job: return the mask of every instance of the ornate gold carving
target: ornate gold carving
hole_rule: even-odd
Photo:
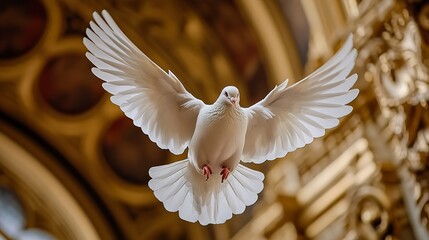
[[[428,107],[429,93],[429,71],[424,62],[427,57],[424,50],[426,47],[419,29],[424,29],[424,21],[418,19],[422,16],[412,16],[403,4],[398,4],[386,21],[379,37],[375,36],[372,41],[376,42],[379,58],[373,58],[369,63],[369,73],[374,84],[376,94],[383,117],[390,120],[388,126],[393,135],[390,141],[392,147],[398,160],[407,170],[402,176],[402,180],[412,184],[413,194],[409,194],[406,189],[403,195],[411,195],[414,202],[408,207],[417,211],[422,225],[428,230],[428,203],[429,186],[427,178],[429,174],[428,160],[429,156],[429,111]],[[427,10],[422,9],[420,13]],[[423,235],[428,236],[427,232]]]
[[[358,236],[362,238],[373,240],[384,239],[389,235],[389,228],[391,224],[391,220],[389,212],[392,204],[385,192],[380,189],[375,187],[366,186],[359,188],[351,200],[352,206],[349,212],[349,226],[352,230],[346,235],[350,238],[353,236]]]

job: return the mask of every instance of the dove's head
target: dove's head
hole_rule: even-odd
[[[222,91],[217,101],[219,101],[224,104],[236,107],[239,106],[240,96],[239,90],[236,87],[232,86],[226,86]]]

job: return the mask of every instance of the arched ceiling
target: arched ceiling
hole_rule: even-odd
[[[184,158],[159,149],[110,102],[108,94],[102,90],[100,81],[90,71],[91,65],[84,55],[85,49],[81,41],[93,11],[108,9],[124,31],[144,52],[164,69],[171,69],[191,93],[207,102],[213,102],[224,85],[236,85],[242,90],[244,106],[253,103],[264,97],[273,86],[287,78],[298,80],[302,75],[307,52],[308,25],[301,26],[296,18],[305,18],[303,14],[290,17],[288,9],[300,1],[262,1],[254,0],[200,1],[192,0],[180,1],[168,0],[122,1],[20,0],[0,2],[0,133],[6,135],[0,141],[9,141],[21,148],[51,171],[53,182],[71,181],[73,186],[63,186],[67,194],[82,207],[87,222],[80,222],[90,229],[95,228],[103,240],[109,235],[123,239],[199,239],[204,238],[225,239],[231,236],[252,217],[252,208],[248,209],[244,215],[236,216],[225,225],[204,227],[182,221],[175,213],[168,213],[155,198],[147,186],[149,167]],[[9,182],[19,182],[21,172],[16,171],[5,161],[0,161],[0,168]],[[45,221],[44,230],[59,238],[65,237],[58,233],[58,222],[48,217]],[[55,191],[38,191],[42,198],[56,198]],[[50,165],[58,165],[68,173],[64,174]],[[22,188],[11,188],[19,197]],[[32,150],[36,149],[47,154],[36,155]],[[82,239],[69,234],[69,239]],[[53,158],[54,164],[44,158]],[[5,186],[0,180],[0,189]],[[34,216],[29,213],[25,217]]]

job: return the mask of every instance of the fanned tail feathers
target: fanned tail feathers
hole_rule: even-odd
[[[186,158],[185,160],[180,161],[165,165],[153,167],[149,170],[149,175],[153,178],[149,182],[149,186],[154,192],[157,199],[163,202],[164,206],[168,211],[173,212],[179,211],[180,218],[190,222],[194,222],[199,221],[202,225],[223,223],[232,217],[232,214],[241,214],[245,209],[245,207],[255,203],[258,197],[258,193],[262,191],[264,175],[257,171],[251,169],[239,164],[224,183],[221,183],[221,178],[219,174],[215,174],[211,175],[209,180],[205,181],[204,176],[198,173]]]

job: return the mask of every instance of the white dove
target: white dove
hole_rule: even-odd
[[[96,66],[91,70],[96,76],[105,81],[102,86],[112,95],[111,100],[154,142],[161,148],[170,150],[173,154],[181,154],[188,147],[188,159],[161,166],[153,167],[148,172],[152,178],[148,185],[167,210],[173,212],[179,211],[179,217],[192,223],[198,221],[203,225],[223,223],[234,215],[243,213],[246,207],[256,202],[259,193],[263,190],[264,174],[243,166],[239,161],[259,163],[283,157],[287,154],[312,142],[314,138],[323,136],[326,130],[339,125],[339,118],[352,112],[352,107],[346,105],[358,96],[358,89],[349,90],[357,80],[357,74],[349,75],[355,63],[357,52],[352,46],[351,34],[345,44],[327,63],[302,80],[287,88],[287,80],[275,88],[262,100],[248,108],[243,108],[239,105],[240,97],[239,90],[232,86],[225,87],[214,104],[208,105],[191,95],[171,72],[166,73],[133,44],[120,29],[107,11],[103,10],[102,17],[95,11],[93,15],[95,22],[91,21],[83,41],[88,50],[86,56]]]

